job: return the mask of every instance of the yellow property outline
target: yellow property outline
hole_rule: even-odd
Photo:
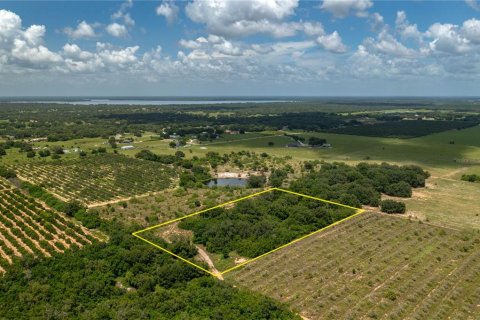
[[[366,210],[335,202],[287,190],[279,188],[270,188],[265,190],[239,198],[239,199],[232,200],[219,205],[195,212],[191,214],[149,227],[133,232],[132,235],[161,250],[195,267],[217,278],[229,272],[244,266],[252,262],[302,240],[329,228],[339,224],[363,213]],[[266,193],[271,192],[272,191],[279,191],[327,203],[356,210],[355,213],[343,219],[337,221],[329,225],[310,233],[272,250],[250,259],[226,270],[218,273],[214,273],[182,257],[151,241],[140,236],[141,233],[167,225],[214,209],[219,208],[250,198]]]

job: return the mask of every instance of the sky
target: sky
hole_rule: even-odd
[[[309,1],[287,0],[91,1],[18,1],[0,1],[0,96],[311,96],[480,96],[480,0],[436,1],[313,0]]]

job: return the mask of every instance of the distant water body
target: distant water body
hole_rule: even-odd
[[[12,101],[10,102],[21,103],[54,103],[61,104],[84,105],[187,105],[220,104],[254,103],[263,103],[286,102],[293,102],[293,100],[250,100],[246,99],[238,100],[172,100],[149,100],[141,99],[137,100],[113,99],[88,99],[84,100],[68,100],[64,101],[58,100],[34,100]]]

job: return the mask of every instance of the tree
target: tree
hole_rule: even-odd
[[[273,141],[269,141],[268,144],[268,146],[274,146],[274,142]]]
[[[384,200],[380,202],[381,211],[387,213],[398,213],[402,214],[406,212],[406,207],[404,203],[392,200]]]
[[[74,217],[81,222],[83,226],[89,229],[91,229],[98,228],[101,224],[102,220],[100,218],[99,212],[96,210],[90,210],[86,211],[85,208],[81,208],[75,212]]]
[[[79,152],[79,156],[82,157],[86,157],[87,155],[87,153],[86,152],[82,150],[82,151]]]
[[[113,149],[116,149],[117,147],[117,145],[115,137],[113,137],[113,136],[109,138],[108,142]]]
[[[68,216],[73,217],[79,211],[83,209],[84,211],[86,208],[83,204],[78,201],[74,200],[72,200],[65,205],[64,209],[64,213]]]
[[[405,197],[407,198],[412,196],[412,190],[411,185],[404,181],[400,181],[400,182],[392,184],[386,186],[385,191],[386,194],[392,196],[401,197]]]
[[[313,170],[315,167],[313,163],[309,161],[305,162],[304,165],[305,169],[309,170]]]
[[[50,150],[46,149],[42,149],[44,150],[40,150],[38,153],[40,157],[47,157],[51,155],[51,154]]]
[[[26,154],[27,158],[31,158],[35,157],[36,154],[35,151],[31,150],[33,151],[28,151]]]
[[[16,175],[15,171],[6,167],[2,165],[0,165],[0,176],[7,179],[14,178],[16,177]]]
[[[265,177],[264,176],[252,175],[247,179],[247,183],[248,187],[253,188],[258,188],[263,187],[266,181]]]
[[[63,149],[61,146],[54,146],[52,150],[53,150],[53,153],[59,155],[64,154],[64,150]]]
[[[2,156],[6,155],[6,152],[4,148],[0,148],[0,156]]]
[[[180,151],[176,151],[175,154],[175,156],[179,158],[183,158],[185,157],[185,153],[179,150]]]
[[[171,141],[169,144],[170,147],[172,148],[176,148],[177,144],[177,142],[175,141]]]

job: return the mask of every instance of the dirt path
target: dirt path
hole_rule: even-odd
[[[196,247],[201,258],[203,260],[207,263],[212,272],[218,279],[223,280],[224,280],[223,276],[222,275],[215,267],[212,260],[206,252],[205,250],[198,246],[196,246]]]
[[[176,189],[169,188],[164,190],[154,192],[150,192],[138,195],[129,196],[129,197],[116,198],[111,200],[100,202],[93,202],[88,204],[87,206],[88,208],[92,208],[104,206],[110,204],[115,204],[124,201],[129,201],[134,198],[143,198],[145,197],[158,195],[166,192],[175,190]]]

